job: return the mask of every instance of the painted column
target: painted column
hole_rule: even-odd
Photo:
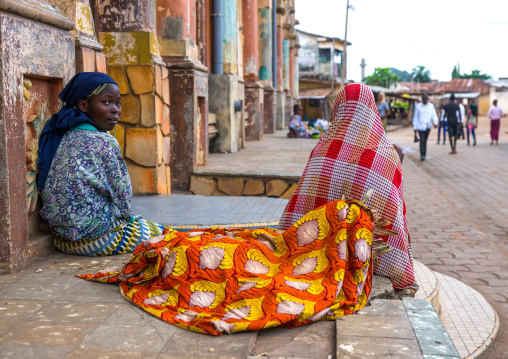
[[[289,39],[285,38],[283,40],[283,91],[285,92],[289,92],[290,90],[290,52]]]
[[[275,10],[272,8],[273,0],[260,0],[258,4],[258,22],[259,44],[259,59],[260,63],[259,72],[259,79],[264,87],[263,133],[275,133],[276,109],[275,90],[273,86],[273,43],[274,45],[273,36],[274,27],[273,18],[273,14]]]
[[[290,93],[294,95],[295,87],[295,57],[296,52],[294,48],[290,48],[289,70],[289,85]]]
[[[224,74],[238,74],[238,28],[237,5],[237,0],[224,0],[224,49],[223,47],[224,55]]]
[[[281,130],[285,129],[285,106],[286,98],[283,92],[283,36],[284,38],[283,29],[283,16],[285,13],[284,1],[278,1],[277,14],[277,67],[274,71],[274,76],[276,76],[277,87],[276,102],[277,109],[276,118],[276,129]]]
[[[197,40],[197,14],[196,1],[182,0],[156,0],[156,29],[160,50],[161,56],[183,56],[198,59],[199,48],[196,46]]]
[[[246,0],[242,2],[243,9],[242,16],[244,40],[243,49],[244,71],[244,81],[257,81],[259,78],[258,74],[259,64],[258,66],[259,58],[259,50],[258,46],[259,42],[258,37],[258,0]]]
[[[263,105],[264,99],[263,86],[258,82],[259,62],[259,46],[258,23],[258,0],[247,0],[242,2],[242,27],[244,36],[243,49],[244,70],[245,92],[245,134],[246,140],[261,140],[263,136]]]
[[[96,71],[106,73],[106,60],[105,56],[102,52],[103,46],[98,42],[92,9],[90,5],[90,0],[52,0],[52,3],[60,8],[63,13],[70,19],[76,23],[75,29],[71,31],[76,37],[75,45],[76,61],[76,72],[92,72]]]
[[[134,194],[156,193],[165,194],[170,193],[170,109],[169,76],[165,64],[161,61],[157,39],[155,17],[155,0],[102,0],[98,3],[100,39],[108,60],[108,74],[116,80],[119,85],[122,98],[122,114],[113,133],[119,142],[129,170]]]
[[[167,67],[168,73],[167,86],[171,100],[169,112],[170,124],[168,131],[171,139],[168,143],[169,162],[171,171],[171,190],[188,191],[190,186],[190,179],[194,170],[199,166],[206,165],[208,153],[208,70],[202,63],[208,55],[203,51],[206,39],[205,29],[209,27],[210,17],[206,16],[207,10],[202,0],[156,0],[156,33],[158,38],[161,58]]]
[[[48,255],[53,249],[52,239],[49,229],[41,229],[39,192],[35,184],[37,168],[37,159],[38,139],[45,123],[59,107],[58,94],[75,73],[75,36],[69,32],[75,27],[75,22],[65,17],[57,6],[32,2],[0,2],[0,49],[2,86],[0,86],[0,270],[3,274],[21,269],[25,265],[38,258]]]

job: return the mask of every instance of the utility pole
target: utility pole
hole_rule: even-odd
[[[335,37],[333,37],[332,40],[331,59],[331,94],[333,99],[334,97],[335,77],[334,69],[335,61],[335,56],[334,58],[335,52]]]
[[[343,89],[345,87],[346,75],[346,69],[347,49],[347,37],[348,21],[349,1],[350,0],[347,0],[346,16],[345,29],[344,44],[344,48],[342,62],[342,66],[341,83]]]

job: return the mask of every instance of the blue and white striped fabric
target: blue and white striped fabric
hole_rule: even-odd
[[[112,229],[107,233],[99,238],[88,240],[70,241],[53,234],[53,241],[56,248],[62,252],[70,254],[89,256],[103,256],[130,253],[140,244],[148,239],[162,234],[165,226],[142,219],[139,215],[132,223],[124,219],[117,220],[112,226]]]

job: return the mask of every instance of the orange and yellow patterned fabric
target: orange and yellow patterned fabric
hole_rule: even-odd
[[[130,260],[121,271],[106,269],[98,273],[78,276],[85,279],[109,283],[121,282],[120,289],[124,297],[150,313],[170,323],[193,331],[215,335],[280,326],[292,328],[319,320],[330,320],[356,312],[366,305],[372,283],[372,252],[373,220],[371,212],[361,202],[336,200],[309,212],[284,232],[270,228],[248,229],[225,229],[213,228],[188,232],[173,231],[150,239],[137,247]]]

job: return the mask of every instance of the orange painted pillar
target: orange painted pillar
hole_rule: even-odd
[[[244,41],[243,48],[244,70],[244,81],[257,81],[259,77],[258,73],[259,71],[259,45],[258,22],[258,0],[246,0],[242,2],[242,9]]]
[[[156,9],[157,13],[156,20],[157,34],[159,38],[177,40],[188,39],[195,43],[196,43],[196,1],[180,0],[157,0],[156,5],[157,5]]]

